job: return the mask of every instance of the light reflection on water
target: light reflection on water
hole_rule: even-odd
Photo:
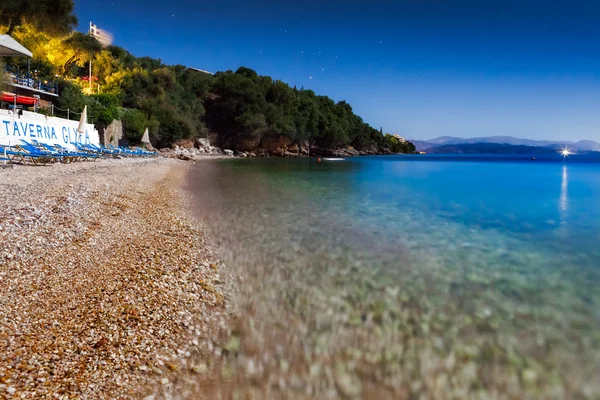
[[[565,214],[568,208],[568,170],[566,165],[564,165],[562,171],[561,191],[560,196],[560,210],[562,211],[561,216],[562,214],[564,218],[564,212]]]
[[[321,164],[308,160],[235,160],[213,164],[202,174],[198,171],[199,187],[195,189],[205,221],[216,231],[231,264],[240,266],[241,274],[253,271],[245,280],[250,287],[244,301],[260,302],[259,296],[270,297],[267,315],[303,321],[308,326],[322,326],[320,310],[330,308],[329,299],[351,298],[354,308],[366,310],[379,301],[410,315],[420,315],[427,309],[427,335],[420,317],[393,323],[396,329],[410,328],[410,332],[419,332],[418,343],[425,343],[439,335],[449,342],[443,353],[461,351],[461,346],[491,346],[498,359],[480,361],[484,372],[492,362],[499,378],[516,368],[519,375],[531,364],[545,385],[554,373],[575,386],[600,393],[600,387],[588,384],[589,377],[600,373],[600,265],[600,207],[600,164],[544,162],[532,163],[521,160],[441,160],[433,158],[375,157]],[[329,338],[326,331],[301,339],[306,343],[327,343],[335,350],[335,341],[358,329],[339,325]],[[309,282],[311,297],[296,301],[309,307],[300,314],[276,303],[278,298],[303,297],[305,283]],[[371,347],[389,348],[400,333],[392,331],[391,337],[371,338]],[[377,297],[380,285],[394,293],[395,300]],[[514,365],[494,364],[513,351]]]

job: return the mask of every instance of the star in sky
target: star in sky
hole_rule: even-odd
[[[165,6],[140,8],[140,0],[75,0],[81,31],[86,31],[89,20],[111,29],[115,35],[115,43],[135,55],[162,59],[167,64],[204,65],[207,70],[233,70],[245,66],[292,85],[304,85],[318,93],[349,102],[366,122],[392,130],[406,129],[415,140],[445,135],[456,136],[503,135],[516,130],[524,137],[556,140],[583,139],[600,140],[598,129],[600,118],[595,108],[600,90],[598,78],[599,53],[588,50],[597,47],[600,30],[598,9],[600,2],[587,0],[577,2],[549,1],[542,7],[530,0],[509,9],[494,2],[436,2],[436,7],[430,7],[429,2],[393,1],[374,2],[366,8],[334,1],[318,2],[318,9],[295,2],[255,2],[232,0],[226,13],[219,2],[193,2],[182,0],[145,3]],[[149,42],[153,27],[160,26],[160,42]],[[465,116],[463,110],[478,114],[477,122]],[[573,105],[577,107],[576,115],[568,111]],[[573,121],[577,121],[577,134],[572,129]],[[424,100],[432,97],[440,100],[432,103]],[[403,102],[404,107],[398,112],[396,105]],[[370,100],[376,92],[378,102]],[[432,112],[437,122],[430,122]],[[343,16],[337,13],[344,6]],[[355,84],[358,75],[362,84]]]

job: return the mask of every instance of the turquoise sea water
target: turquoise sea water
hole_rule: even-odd
[[[593,398],[600,395],[597,378],[600,374],[600,156],[576,155],[564,159],[558,155],[532,156],[407,156],[358,157],[335,162],[298,159],[231,160],[197,165],[194,189],[200,214],[217,238],[228,261],[248,283],[243,299],[266,306],[257,319],[297,320],[311,331],[302,338],[318,355],[325,347],[332,357],[347,357],[344,337],[358,349],[362,361],[365,350],[390,353],[392,361],[381,367],[381,360],[370,360],[382,368],[376,386],[390,388],[389,396],[405,394],[434,394],[438,384],[461,395],[480,391],[555,398],[571,395]],[[441,384],[438,370],[431,379],[423,370],[423,363],[445,365]],[[359,367],[351,373],[366,386],[370,375]]]

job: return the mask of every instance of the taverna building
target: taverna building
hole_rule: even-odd
[[[29,69],[22,71],[6,68],[5,72],[0,70],[4,90],[0,92],[0,145],[7,146],[18,145],[22,140],[35,141],[52,145],[58,144],[69,149],[75,149],[75,143],[90,144],[100,144],[99,135],[94,125],[83,121],[80,128],[80,117],[83,110],[62,110],[55,108],[55,103],[60,97],[58,84],[54,82],[42,81],[36,78]],[[27,57],[28,63],[33,54],[20,43],[8,35],[0,35],[0,57]],[[58,111],[62,112],[58,118]]]

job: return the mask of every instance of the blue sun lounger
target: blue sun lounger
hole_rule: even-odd
[[[76,143],[75,145],[79,151],[84,152],[91,155],[95,155],[97,158],[101,158],[105,155],[98,149],[93,147],[93,146],[86,144]]]
[[[119,156],[121,154],[119,152],[113,149],[107,147],[101,144],[98,144],[94,146],[98,148],[99,148],[101,152],[102,152],[105,154],[110,156],[115,157]]]
[[[76,145],[77,150],[76,151],[70,150],[69,149],[57,144],[56,146],[66,152],[70,152],[78,155],[81,160],[96,160],[98,157],[98,155],[81,149],[77,146]]]
[[[85,145],[78,143],[74,143],[75,147],[77,148],[79,152],[86,155],[87,156],[83,159],[90,159],[95,160],[101,157],[103,155],[100,153],[95,149],[88,147]]]
[[[106,157],[111,156],[113,157],[117,155],[114,151],[107,148],[101,144],[89,144],[84,146],[88,147],[101,154],[106,158]]]
[[[124,147],[116,147],[112,145],[108,144],[109,148],[116,152],[118,152],[118,154],[122,156],[129,157],[133,155],[131,151],[128,149]]]
[[[32,140],[31,142],[21,139],[22,144],[18,146],[27,151],[33,154],[42,154],[52,158],[52,161],[59,161],[64,163],[72,161],[73,155],[67,155],[52,146]]]
[[[0,145],[0,152],[10,157],[11,162],[23,163],[28,160],[35,165],[45,165],[51,161],[55,160],[57,159],[48,154],[43,153],[39,151],[29,151],[21,146],[13,148],[6,146]]]
[[[78,161],[87,157],[87,154],[72,151],[61,146],[57,144],[55,145],[51,145],[43,143],[39,143],[39,145],[45,148],[49,151],[53,152],[60,158],[63,163],[70,163],[74,161]]]

